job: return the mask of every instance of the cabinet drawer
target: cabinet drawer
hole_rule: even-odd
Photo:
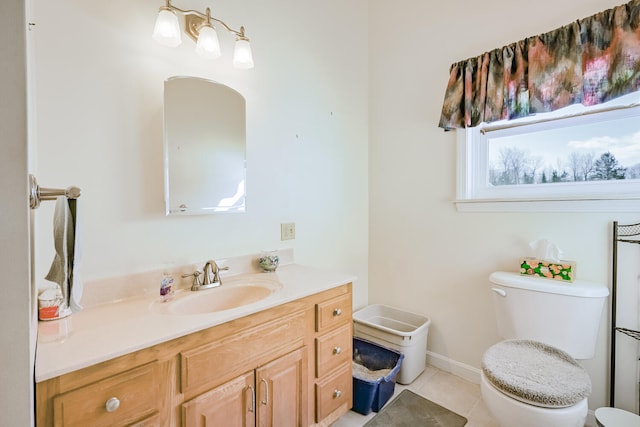
[[[85,426],[89,425],[93,427],[108,426],[122,426],[134,424],[147,426],[154,425],[153,419],[158,421],[157,414],[163,401],[160,382],[164,380],[158,372],[156,363],[151,363],[57,396],[53,399],[54,415],[54,426]]]
[[[298,348],[304,346],[305,326],[305,316],[302,311],[265,324],[200,347],[181,353],[181,381],[182,391],[189,398],[197,393],[218,385],[252,369],[256,366],[267,362]]]
[[[342,405],[346,403],[346,410],[352,407],[352,391],[353,381],[351,367],[351,361],[331,375],[316,382],[316,423],[322,420]]]
[[[335,330],[316,339],[316,377],[320,378],[342,364],[350,363],[352,356],[352,343],[351,324],[346,324]]]
[[[316,304],[316,332],[323,332],[329,330],[338,325],[351,322],[352,312],[351,294],[350,293]]]

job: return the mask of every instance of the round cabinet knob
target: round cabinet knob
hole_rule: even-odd
[[[114,397],[112,397],[106,401],[105,407],[107,412],[112,412],[116,411],[119,407],[120,406],[120,402],[118,398]]]
[[[335,346],[333,350],[333,354],[337,355],[341,353],[341,351],[342,351],[340,346]]]
[[[341,308],[335,308],[333,312],[333,315],[335,316],[339,316],[343,313],[342,312]]]
[[[336,389],[335,391],[334,389],[333,398],[335,399],[340,398],[342,395],[342,391],[338,389]]]

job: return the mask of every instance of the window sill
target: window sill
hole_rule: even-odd
[[[519,199],[477,199],[455,200],[454,203],[458,212],[581,212],[585,213],[620,212],[640,212],[640,198],[619,198],[601,199],[576,198],[574,199],[537,199],[525,200]]]

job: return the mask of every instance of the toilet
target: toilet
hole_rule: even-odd
[[[595,355],[596,342],[604,304],[609,294],[607,285],[578,279],[570,283],[507,272],[495,272],[490,275],[491,289],[499,334],[505,340],[490,347],[483,355],[481,378],[481,394],[485,404],[501,427],[583,427],[588,413],[588,396],[591,391],[591,382],[586,371],[576,360],[591,359]]]

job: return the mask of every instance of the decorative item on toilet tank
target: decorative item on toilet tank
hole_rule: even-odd
[[[520,267],[520,274],[525,275],[529,275],[563,281],[569,282],[573,282],[575,275],[575,271],[576,265],[575,261],[564,260],[560,259],[563,253],[559,247],[546,239],[541,239],[530,242],[530,246],[534,252],[534,256],[525,257],[520,259],[519,263]]]
[[[575,274],[575,261],[570,261],[562,260],[558,263],[546,261],[531,257],[525,257],[520,260],[520,273],[523,275],[531,275],[546,278],[570,282],[573,282]]]

